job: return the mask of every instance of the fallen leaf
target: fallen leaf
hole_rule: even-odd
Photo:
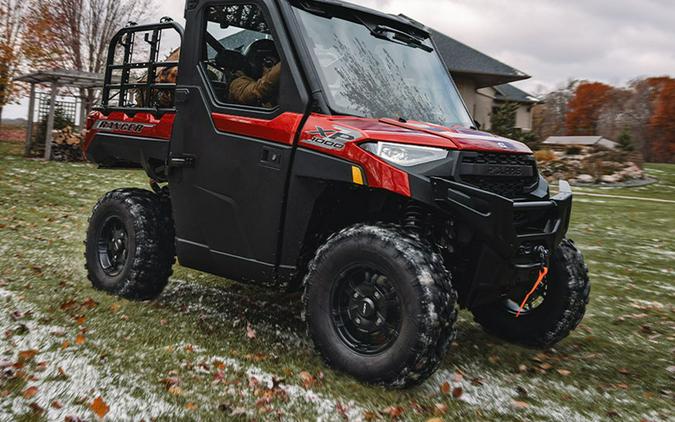
[[[117,313],[120,310],[121,306],[121,305],[117,303],[113,303],[110,307],[110,309],[113,313]]]
[[[552,365],[548,363],[543,363],[538,366],[541,368],[541,369],[546,371],[552,369]]]
[[[434,414],[437,415],[443,415],[447,413],[448,409],[448,405],[447,405],[443,403],[436,403],[434,407]]]
[[[86,322],[86,318],[83,316],[78,316],[80,317],[76,317],[75,321],[77,325],[82,325]]]
[[[65,302],[62,303],[60,307],[61,310],[65,311],[69,310],[73,308],[77,305],[77,303],[74,299],[70,299]]]
[[[302,381],[305,388],[309,388],[310,387],[314,384],[316,380],[315,379],[310,373],[306,371],[299,372],[299,376]]]
[[[384,409],[383,413],[387,415],[391,418],[393,419],[398,418],[404,413],[404,409],[402,407],[398,406],[391,406],[385,409]]]
[[[197,409],[197,405],[191,402],[188,402],[185,406],[186,409],[192,411],[196,410]]]
[[[528,368],[526,365],[522,364],[520,366],[519,364],[518,371],[521,373],[527,372]]]
[[[70,342],[67,340],[65,340],[62,345],[61,348],[63,350],[67,349],[70,345]]]
[[[82,301],[82,306],[88,309],[93,309],[97,307],[98,305],[98,303],[91,298],[87,298],[83,303]]]
[[[53,408],[59,410],[63,408],[63,405],[60,401],[56,400],[55,400],[49,405]]]
[[[250,339],[255,339],[256,337],[256,331],[255,331],[250,323],[247,323],[246,332],[246,336]]]
[[[488,360],[490,364],[496,365],[499,361],[500,360],[498,356],[493,355],[489,357],[488,356]]]
[[[450,393],[451,387],[449,383],[448,382],[444,382],[440,387],[440,390],[442,394],[446,395]]]
[[[18,355],[19,361],[19,362],[24,363],[31,361],[37,354],[39,352],[36,350],[32,349],[30,350],[20,351]]]
[[[371,411],[364,411],[363,414],[363,419],[368,422],[369,422],[373,421],[377,419],[377,415],[375,412]]]
[[[426,421],[428,422],[443,422],[443,419],[442,418],[434,417],[436,418],[431,418]]]
[[[529,407],[529,404],[525,402],[521,401],[516,401],[515,399],[512,403],[515,408],[518,409],[525,409]]]
[[[33,386],[34,387],[30,387],[23,391],[22,396],[26,399],[30,399],[34,397],[38,392],[38,388]]]
[[[348,419],[348,408],[343,404],[339,402],[337,402],[335,408],[337,413],[344,419]]]
[[[34,413],[38,413],[41,414],[45,412],[45,409],[36,403],[32,403],[28,406],[33,410]]]
[[[76,336],[75,343],[77,345],[82,345],[84,344],[86,340],[84,335],[80,334]]]
[[[99,396],[94,400],[90,406],[93,412],[100,418],[104,418],[105,416],[109,411],[109,407],[102,398],[102,397]]]
[[[66,374],[64,369],[62,367],[58,367],[57,371],[58,371],[59,376],[63,378],[68,378],[67,374]]]
[[[456,383],[460,383],[464,378],[463,374],[459,372],[455,372],[455,373],[453,376],[453,381]]]
[[[181,384],[180,383],[180,381],[178,377],[168,377],[161,380],[159,381],[163,384],[164,384],[167,389],[171,387],[172,386]]]
[[[618,372],[624,375],[630,375],[631,373],[629,369],[625,368],[622,368],[618,369]]]
[[[456,399],[460,398],[463,394],[463,390],[461,387],[457,387],[453,389],[452,393],[452,397]]]
[[[175,396],[179,396],[182,395],[182,390],[179,386],[175,385],[168,387],[168,393]]]
[[[675,366],[671,366],[666,369],[668,373],[675,374]]]
[[[564,369],[558,369],[557,372],[562,376],[566,376],[564,377],[571,375],[571,371]]]

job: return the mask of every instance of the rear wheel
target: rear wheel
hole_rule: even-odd
[[[357,225],[334,236],[317,252],[305,280],[305,316],[310,334],[319,352],[330,365],[363,381],[401,388],[421,383],[434,372],[440,363],[455,333],[454,326],[457,316],[456,295],[451,286],[451,279],[440,258],[427,243],[394,226]]]
[[[85,257],[89,280],[95,288],[132,300],[146,300],[156,298],[164,289],[172,272],[172,267],[175,259],[173,223],[171,217],[169,201],[154,193],[139,189],[123,189],[108,193],[97,203],[90,219],[87,235]]]
[[[523,297],[506,298],[501,302],[479,307],[472,311],[476,320],[488,333],[512,342],[533,347],[550,347],[567,337],[579,324],[583,318],[589,299],[591,286],[588,275],[588,269],[584,262],[583,257],[572,241],[566,239],[556,248],[551,259],[550,272],[539,289],[529,300],[518,318],[516,317]]]

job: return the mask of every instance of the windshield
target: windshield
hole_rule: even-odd
[[[324,17],[296,8],[296,12],[305,31],[309,50],[329,99],[331,108],[337,113],[372,118],[400,118],[449,126],[459,125],[470,128],[473,124],[454,84],[436,52],[432,50],[430,40],[411,39],[406,42],[406,37],[397,36],[393,28],[378,26],[386,31],[379,37],[374,34],[370,25],[337,17]]]

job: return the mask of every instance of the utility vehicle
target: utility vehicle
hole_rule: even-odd
[[[111,43],[101,104],[88,118],[84,154],[101,168],[142,168],[150,177],[152,190],[124,189],[108,193],[95,205],[87,234],[86,261],[90,280],[96,288],[134,300],[155,299],[167,285],[176,256],[181,265],[241,282],[256,283],[282,292],[303,291],[304,317],[317,350],[330,365],[365,382],[401,388],[421,383],[437,369],[453,339],[459,306],[468,309],[489,333],[526,346],[549,347],[567,336],[582,321],[591,288],[582,255],[566,236],[572,204],[571,188],[563,180],[555,197],[550,195],[548,183],[540,176],[531,150],[526,145],[477,130],[425,26],[404,16],[393,16],[337,0],[188,0],[185,9],[186,29],[168,19],[153,25],[131,25],[120,30]],[[265,88],[266,98],[244,104],[235,100],[230,86],[239,78],[261,84],[270,65],[281,65],[280,79]],[[160,60],[168,31],[181,39],[180,60]],[[168,69],[178,70],[176,83],[157,80]]]

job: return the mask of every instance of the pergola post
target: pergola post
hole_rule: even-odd
[[[86,126],[86,97],[81,95],[80,100],[80,118],[79,127],[78,127],[81,134],[83,132]]]
[[[52,142],[54,126],[55,114],[55,106],[58,88],[57,82],[52,82],[51,87],[51,91],[50,104],[47,124],[45,142],[45,151],[44,160],[50,160],[51,158]]]
[[[30,84],[31,87],[30,92],[28,114],[27,119],[26,138],[24,154],[25,156],[29,156],[31,152],[33,139],[33,125],[35,104],[36,90],[36,86],[35,82]]]

